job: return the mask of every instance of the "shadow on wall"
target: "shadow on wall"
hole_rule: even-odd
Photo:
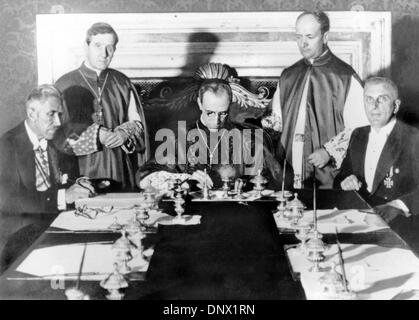
[[[413,18],[409,16],[405,16],[396,21],[393,25],[392,40],[393,55],[392,58],[392,77],[399,88],[399,94],[402,102],[400,110],[398,114],[399,118],[405,122],[419,128],[419,31],[419,18]]]
[[[219,37],[215,34],[204,30],[197,30],[189,36],[188,39],[187,57],[184,65],[181,70],[179,77],[185,77],[192,76],[197,68],[202,65],[210,62],[213,55],[214,55],[220,41]],[[202,43],[205,47],[205,53],[196,52],[195,47],[197,43]]]
[[[189,35],[187,40],[188,44],[185,63],[182,67],[178,76],[166,80],[157,85],[143,100],[144,109],[149,133],[152,138],[159,129],[164,128],[170,129],[177,133],[177,120],[184,120],[189,125],[199,119],[200,111],[196,101],[186,101],[180,108],[176,108],[172,102],[172,99],[177,97],[182,94],[183,90],[197,81],[193,77],[195,72],[198,67],[211,61],[211,59],[217,48],[220,40],[216,34],[202,30],[197,30]],[[153,152],[159,143],[156,144],[151,138],[151,151]],[[204,48],[204,53],[200,52]]]

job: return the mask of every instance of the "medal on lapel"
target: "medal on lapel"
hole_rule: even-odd
[[[394,183],[393,176],[393,167],[391,167],[389,173],[387,173],[386,178],[385,176],[384,183],[385,187],[389,189],[393,187]]]

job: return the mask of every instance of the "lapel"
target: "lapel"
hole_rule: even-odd
[[[15,138],[16,158],[16,163],[21,180],[28,190],[34,190],[36,185],[35,170],[35,161],[34,156],[33,146],[29,139],[23,121],[17,129]]]
[[[352,159],[352,163],[354,167],[354,173],[359,177],[364,177],[365,156],[368,143],[369,133],[371,128],[369,127],[365,127],[358,129],[361,130],[355,134],[354,141],[353,140],[352,145],[353,152],[351,152],[351,156],[355,158]]]
[[[374,178],[373,186],[371,194],[375,193],[379,185],[383,180],[393,164],[398,157],[401,150],[401,126],[399,121],[397,121],[385,144],[382,152],[379,159],[376,170]]]
[[[49,140],[48,143],[48,149],[47,147],[48,155],[48,159],[50,170],[50,181],[52,186],[54,186],[60,183],[60,173],[58,165],[58,157],[57,152],[52,146]]]

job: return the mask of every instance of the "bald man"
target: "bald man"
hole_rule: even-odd
[[[351,132],[355,128],[368,124],[362,106],[362,85],[359,77],[352,67],[335,56],[328,47],[329,30],[330,26],[328,15],[320,11],[308,11],[301,14],[296,21],[296,42],[303,58],[282,72],[278,87],[273,98],[272,113],[276,122],[280,123],[281,143],[288,163],[292,164],[293,172],[294,188],[311,187],[314,175],[321,188],[332,188],[334,178],[345,154]]]

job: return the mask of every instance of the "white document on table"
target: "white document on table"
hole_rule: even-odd
[[[262,197],[269,197],[276,198],[280,192],[275,192],[274,190],[267,189],[260,191],[251,190],[247,192],[243,192],[240,198],[237,198],[237,194],[229,190],[227,198],[225,195],[225,191],[221,190],[209,190],[210,196],[208,199],[202,199],[202,191],[195,192],[191,192],[193,202],[199,201],[200,202],[212,202],[210,201],[219,202],[243,202],[259,200]],[[289,195],[292,194],[288,191],[284,191]]]
[[[108,193],[106,194],[100,194],[96,196],[91,198],[87,198],[79,199],[75,200],[75,207],[81,207],[86,206],[89,208],[95,208],[108,207],[112,206],[118,208],[126,208],[136,206],[140,206],[144,204],[144,197],[142,193]]]
[[[135,209],[114,209],[109,213],[99,213],[96,218],[90,219],[79,215],[75,215],[75,210],[60,213],[58,217],[53,222],[50,227],[68,230],[77,231],[87,230],[92,231],[103,231],[110,230],[109,227],[114,223],[115,219],[120,225],[128,224],[133,218],[135,213]],[[162,221],[170,220],[171,216],[165,213],[155,210],[149,210],[149,217],[146,221],[146,225],[155,225]]]
[[[317,222],[319,232],[324,234],[329,233],[335,233],[337,228],[338,233],[359,233],[376,231],[390,228],[388,224],[377,215],[363,212],[355,209],[342,210],[334,209],[330,209],[326,210],[317,210]],[[277,215],[274,215],[276,224],[278,228],[287,229],[296,229],[296,227],[291,224],[291,221],[283,221],[278,219]],[[301,224],[309,224],[313,222],[313,210],[308,211],[304,211],[303,216],[301,220]]]
[[[365,300],[389,300],[404,292],[416,292],[419,288],[419,260],[410,250],[398,248],[388,248],[376,245],[363,244],[359,245],[355,244],[341,244],[346,276],[349,283],[349,287],[357,294],[356,299]],[[307,299],[331,299],[324,290],[319,279],[326,273],[322,272],[317,273],[308,271],[313,264],[309,261],[299,248],[289,248],[287,252],[293,271],[300,273],[300,279],[306,295]],[[341,273],[340,269],[337,245],[331,245],[325,252],[325,260],[319,265],[329,271],[332,261],[338,265],[337,270]]]
[[[21,272],[29,276],[39,277],[43,279],[59,280],[62,279],[77,279],[85,245],[86,245],[86,250],[81,273],[81,280],[103,280],[114,270],[115,256],[115,252],[112,248],[112,243],[80,243],[78,244],[60,245],[37,249],[31,252],[26,258],[18,267],[16,271]],[[151,248],[143,252],[144,259],[139,259],[139,251],[131,250],[133,258],[127,264],[131,267],[133,272],[146,272],[154,249]]]
[[[53,222],[50,227],[74,231],[111,231],[110,226],[114,223],[115,219],[121,225],[126,225],[130,223],[134,217],[135,209],[115,209],[109,213],[99,213],[95,219],[91,219],[75,214],[74,210],[60,213],[58,217]],[[200,224],[201,220],[201,215],[182,215],[182,219],[178,219],[177,218],[157,210],[149,210],[148,212],[149,218],[144,221],[147,226],[152,226],[157,227],[159,224],[164,225],[193,225]]]

